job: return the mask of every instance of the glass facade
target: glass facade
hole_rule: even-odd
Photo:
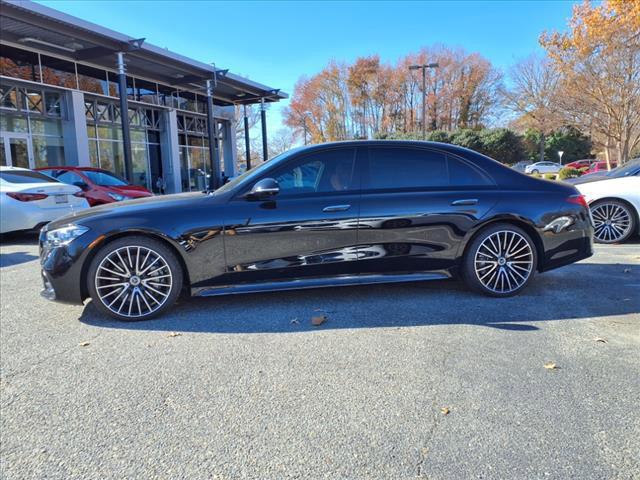
[[[89,142],[89,154],[91,165],[111,171],[122,177],[126,177],[124,158],[124,147],[120,119],[121,113],[119,103],[102,99],[91,99],[85,96],[85,112]],[[129,108],[128,116],[130,127],[133,177],[132,182],[152,190],[157,189],[157,177],[161,175],[160,140],[160,112],[156,110],[140,107]]]
[[[80,63],[70,59],[0,43],[0,74],[5,77],[0,84],[0,153],[5,164],[25,163],[31,168],[66,164],[63,134],[63,125],[70,112],[65,112],[68,90],[80,90],[84,95],[88,143],[88,158],[91,165],[109,170],[120,176],[125,176],[124,152],[117,75],[114,71]],[[128,117],[130,126],[133,182],[156,192],[165,191],[166,179],[162,179],[162,154],[160,121],[162,110],[177,109],[178,145],[182,191],[203,190],[208,186],[211,173],[206,111],[206,95],[133,76],[127,76]],[[32,86],[23,86],[21,81],[33,82]],[[74,163],[81,154],[73,152]]]
[[[44,89],[27,87],[20,87],[2,82],[0,86],[0,134],[6,144],[21,144],[28,141],[27,150],[10,151],[11,159],[5,157],[5,164],[30,168],[64,165],[64,148],[62,131],[63,105],[61,93]],[[13,140],[19,138],[23,141]]]

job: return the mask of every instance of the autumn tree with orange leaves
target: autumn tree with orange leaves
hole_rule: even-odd
[[[567,124],[574,125],[585,133],[589,133],[604,151],[606,160],[610,163],[615,158],[620,164],[629,160],[630,152],[640,144],[640,0],[609,0],[596,7],[587,1],[575,6],[566,33],[545,33],[539,38],[560,76],[560,93],[557,97],[557,109]]]
[[[440,67],[429,73],[426,86],[427,112],[427,124],[430,129],[453,131],[460,128],[480,128],[486,125],[499,102],[498,94],[501,83],[501,74],[485,59],[478,54],[470,54],[461,49],[452,49],[442,46],[423,48],[419,53],[406,56],[394,65],[383,64],[377,55],[359,58],[351,65],[332,62],[319,73],[309,78],[303,77],[296,84],[290,105],[284,112],[285,122],[306,143],[313,143],[354,138],[371,138],[418,131],[421,125],[422,86],[420,78],[409,70],[408,66],[415,63],[438,62]]]

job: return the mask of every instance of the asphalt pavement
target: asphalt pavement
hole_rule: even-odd
[[[94,307],[56,304],[42,299],[35,236],[18,235],[3,238],[0,247],[0,475],[2,479],[184,478],[189,479],[322,479],[426,478],[433,479],[638,479],[640,470],[640,243],[598,247],[592,259],[538,276],[525,293],[509,299],[492,299],[470,293],[457,281],[351,287],[183,300],[160,320],[124,324],[100,317]],[[311,318],[322,314],[328,318],[321,326],[312,326]]]

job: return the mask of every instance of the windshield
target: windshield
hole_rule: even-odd
[[[104,186],[124,186],[128,185],[126,182],[115,175],[109,172],[105,171],[98,171],[86,170],[82,172],[89,178],[91,182],[97,185]]]
[[[23,170],[25,171],[17,170],[11,171],[0,171],[0,179],[6,182],[16,184],[43,183],[59,183],[58,181],[48,176],[38,172]]]
[[[623,177],[634,173],[640,166],[640,159],[635,159],[630,161],[626,164],[619,167],[613,169],[606,173],[607,176],[615,178],[619,177]]]
[[[257,177],[266,169],[283,158],[299,150],[301,148],[296,148],[283,153],[282,153],[258,166],[251,169],[236,177],[215,191],[215,193],[225,193],[233,189],[247,179]]]

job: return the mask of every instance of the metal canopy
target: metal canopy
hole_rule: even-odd
[[[275,102],[289,97],[285,93],[242,77],[150,44],[142,39],[128,36],[30,1],[22,0],[0,0],[0,27],[2,40],[22,45],[80,62],[84,62],[114,70],[116,63],[115,56],[116,52],[126,52],[127,73],[181,89],[206,91],[206,80],[213,78],[215,68],[217,82],[214,94],[214,104],[219,105],[244,104],[258,103],[263,97],[265,102]]]

